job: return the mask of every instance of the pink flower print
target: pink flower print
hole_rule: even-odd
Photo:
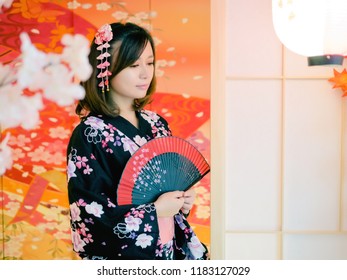
[[[83,167],[86,167],[86,163],[88,160],[85,156],[81,157],[82,156],[77,156],[76,159],[77,160],[76,165],[77,168],[80,169]]]
[[[94,224],[93,219],[91,218],[87,219],[84,219],[84,222],[87,223]]]
[[[73,231],[72,234],[72,241],[75,253],[76,252],[83,252],[85,251],[83,247],[87,244],[83,241],[78,233],[78,232]]]
[[[25,157],[25,155],[22,151],[22,149],[18,148],[14,149],[12,149],[12,158],[14,161],[18,161],[20,159]]]
[[[152,126],[152,132],[154,135],[158,133],[159,131],[159,129],[157,128],[158,127]]]
[[[110,130],[110,132],[114,134],[114,130],[115,131],[118,129],[111,124],[107,124],[106,128]]]
[[[78,176],[75,174],[76,168],[75,163],[70,160],[68,160],[67,171],[67,178],[68,176],[67,180],[69,181],[71,178],[76,177]]]
[[[144,231],[147,232],[151,232],[152,226],[148,225],[150,224],[145,224],[144,227]]]
[[[95,36],[95,43],[98,45],[103,44],[103,42],[108,42],[112,40],[113,36],[112,29],[110,25],[108,24],[104,24],[106,25],[101,26],[98,30]]]
[[[102,148],[104,148],[108,147],[107,141],[105,140],[100,141],[102,142]]]
[[[107,142],[112,141],[110,142],[114,142],[114,134],[112,133],[110,133],[106,131],[104,131],[103,134],[105,137],[105,141]]]
[[[87,165],[85,169],[83,171],[84,175],[85,174],[91,175],[89,174],[93,171],[92,167],[91,169],[89,165]]]
[[[155,253],[156,255],[156,257],[162,257],[163,250],[161,249],[156,249]]]
[[[77,205],[82,206],[86,206],[87,204],[83,199],[79,199],[77,203]]]
[[[84,223],[77,224],[80,226],[80,227],[78,231],[79,231],[79,233],[83,235],[84,236],[85,236],[88,234],[85,232],[89,231],[89,230]]]
[[[70,206],[70,213],[72,222],[79,221],[81,221],[80,213],[82,212],[80,210],[76,203],[72,203]]]
[[[91,153],[91,157],[90,155],[91,159],[96,160],[95,156],[92,154]]]
[[[115,137],[114,146],[121,146],[122,145],[121,138],[118,136]]]
[[[115,204],[111,202],[110,198],[107,198],[108,202],[108,207],[113,207],[113,208],[117,206]]]
[[[29,152],[28,155],[34,163],[35,162],[44,161],[45,163],[48,159],[49,161],[52,157],[50,153],[44,148],[46,147],[41,146],[37,148],[32,152]]]
[[[124,145],[123,144],[124,151],[129,151],[131,155],[138,149],[138,147],[133,141],[128,138],[123,138],[121,139]]]
[[[64,142],[60,140],[56,140],[56,141],[50,143],[50,144],[47,148],[48,151],[52,153],[60,152],[65,154],[64,149],[65,151],[65,142]]]
[[[155,113],[154,112],[145,110],[143,114],[141,114],[144,119],[147,119],[145,120],[152,122],[150,123],[157,122],[159,119],[159,115],[158,115]]]
[[[133,231],[137,231],[139,230],[139,226],[142,222],[142,220],[138,218],[132,217],[134,216],[130,216],[126,218],[125,217],[126,227],[126,228],[128,232]]]
[[[188,242],[188,247],[190,250],[192,254],[196,259],[201,258],[206,250],[200,242],[198,238],[195,236],[193,236],[190,241],[192,242]]]
[[[102,119],[92,116],[91,116],[86,119],[85,124],[89,125],[93,128],[97,130],[103,130],[106,126],[106,125]]]
[[[141,246],[141,248],[147,248],[145,247],[150,246],[153,239],[153,237],[149,235],[143,233],[141,234],[136,238],[136,242],[135,245],[137,246]]]
[[[12,146],[15,145],[19,146],[17,147],[22,147],[26,145],[26,143],[30,143],[31,141],[29,137],[25,137],[25,136],[21,134],[16,137],[15,136],[11,136],[9,141],[8,144]]]
[[[65,129],[64,127],[60,126],[58,127],[54,127],[49,129],[49,135],[51,138],[55,138],[66,139],[69,137],[70,131],[69,129]]]
[[[144,218],[144,215],[143,215],[145,211],[143,210],[133,210],[132,213],[134,216],[134,217],[139,218]]]
[[[87,204],[85,208],[86,212],[100,218],[103,213],[104,213],[103,208],[103,206],[102,205],[95,202],[90,203],[92,204]]]
[[[141,146],[145,144],[146,142],[147,144],[147,140],[143,137],[141,137],[138,135],[134,137],[134,141],[137,145]]]
[[[92,235],[91,234],[87,234],[83,239],[85,242],[85,243],[89,244],[87,243],[91,243],[95,240],[92,239]]]

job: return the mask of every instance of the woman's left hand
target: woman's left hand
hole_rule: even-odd
[[[196,194],[194,190],[192,188],[183,193],[184,199],[184,203],[181,209],[181,210],[184,214],[188,214],[191,209],[192,209],[194,201],[195,201]]]

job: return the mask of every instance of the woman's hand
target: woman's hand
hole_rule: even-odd
[[[179,212],[179,210],[183,207],[184,201],[185,203],[184,192],[182,191],[174,191],[172,192],[168,192],[161,195],[159,197],[154,203],[154,204],[156,208],[158,218],[159,217],[172,217]]]
[[[184,214],[188,214],[191,209],[192,209],[194,201],[195,201],[196,194],[194,190],[192,188],[183,193],[184,199],[184,203],[181,209],[181,210]]]

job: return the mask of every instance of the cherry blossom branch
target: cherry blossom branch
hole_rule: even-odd
[[[78,34],[76,35],[65,34],[61,41],[64,46],[62,54],[45,53],[37,49],[32,43],[27,33],[20,33],[21,47],[21,55],[10,65],[4,65],[0,63],[0,126],[2,129],[18,127],[19,126],[29,130],[35,128],[39,123],[39,111],[43,109],[43,97],[61,106],[68,106],[73,104],[77,100],[84,98],[85,93],[84,88],[75,81],[84,81],[88,79],[92,72],[92,68],[88,60],[89,49],[90,42],[83,36]],[[0,177],[8,169],[12,167],[12,159],[10,147],[7,144],[9,137],[9,133],[0,144]],[[29,96],[24,94],[25,89],[33,93]],[[2,4],[3,0],[0,4],[0,9]]]

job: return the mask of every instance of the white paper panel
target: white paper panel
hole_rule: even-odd
[[[283,241],[284,246],[283,251],[283,258],[288,260],[292,259],[309,260],[330,260],[347,259],[347,234],[308,234],[304,235],[288,234],[284,234]]]
[[[227,230],[276,230],[279,226],[279,208],[281,137],[281,81],[256,80],[258,81],[228,81],[227,86],[226,115],[227,136],[226,161],[226,226]]]
[[[342,219],[341,217],[342,225],[342,229],[347,232],[347,98],[345,97],[344,96],[343,103],[343,152],[344,150],[343,159],[343,181],[342,188],[343,186],[342,196],[343,194],[342,200],[341,211]]]
[[[284,230],[337,230],[339,225],[340,175],[341,143],[341,99],[340,95],[332,92],[330,84],[325,80],[294,80],[287,81],[285,105],[285,120],[284,195]]]
[[[282,49],[281,44],[274,32],[271,14],[271,1],[247,0],[227,0],[226,31],[227,35],[226,42],[227,57],[226,70],[228,76],[281,76],[281,53]]]
[[[274,233],[235,233],[231,234],[226,234],[226,259],[241,260],[274,260],[278,259],[278,244],[279,244],[277,235]]]

